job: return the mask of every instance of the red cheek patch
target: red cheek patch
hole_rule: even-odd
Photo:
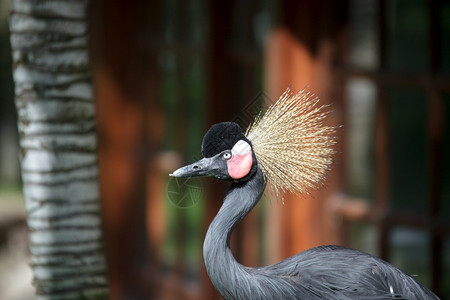
[[[253,153],[249,152],[241,155],[233,155],[233,157],[227,161],[228,172],[230,176],[234,179],[239,179],[245,177],[250,171],[253,161],[252,154]]]

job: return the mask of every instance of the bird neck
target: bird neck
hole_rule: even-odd
[[[221,208],[209,227],[203,246],[204,258],[205,264],[210,278],[216,288],[222,295],[226,299],[235,299],[237,291],[233,286],[239,281],[244,280],[250,276],[246,270],[249,269],[238,263],[233,256],[230,247],[230,240],[231,234],[236,225],[250,212],[260,199],[264,191],[266,183],[263,175],[259,167],[250,180],[240,183],[233,183],[230,188]]]

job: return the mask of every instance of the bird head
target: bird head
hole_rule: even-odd
[[[201,149],[204,158],[192,164],[183,167],[173,172],[170,176],[177,177],[209,176],[222,180],[226,180],[243,181],[250,177],[255,172],[257,164],[255,156],[253,151],[251,142],[247,139],[239,125],[233,122],[222,122],[212,126],[204,136]]]
[[[209,176],[223,180],[245,181],[251,178],[259,166],[271,190],[277,197],[287,192],[303,195],[321,186],[331,166],[336,142],[335,127],[327,125],[325,121],[329,113],[328,106],[320,104],[319,99],[308,89],[295,93],[288,88],[281,96],[277,102],[272,105],[263,113],[259,115],[244,134],[238,124],[231,122],[225,122],[213,125],[203,138],[202,149],[203,159],[175,171],[170,175],[176,177]]]

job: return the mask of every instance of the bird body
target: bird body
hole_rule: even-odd
[[[261,299],[368,299],[438,299],[438,297],[411,277],[383,260],[359,251],[339,246],[322,246],[310,249],[272,265],[254,268],[244,266],[236,261],[230,249],[230,237],[234,228],[257,204],[265,190],[267,184],[271,185],[276,195],[288,191],[307,194],[309,189],[318,187],[329,169],[333,152],[332,146],[336,141],[329,135],[334,132],[334,128],[321,124],[326,115],[317,105],[318,101],[309,93],[301,92],[295,95],[288,90],[264,115],[259,117],[245,135],[236,123],[226,122],[213,125],[204,138],[202,144],[203,159],[175,171],[171,176],[179,177],[208,176],[233,182],[218,213],[210,225],[205,238],[203,249],[204,260],[208,274],[212,282],[223,298],[231,300]]]
[[[320,246],[300,253],[278,263],[268,266],[254,268],[243,266],[234,259],[229,245],[231,233],[234,228],[256,204],[264,191],[265,182],[260,169],[247,183],[233,183],[220,210],[208,229],[203,248],[205,264],[209,275],[215,287],[225,299],[250,299],[254,300],[259,299],[349,299],[439,299],[415,280],[400,270],[380,259],[360,251],[340,246]]]

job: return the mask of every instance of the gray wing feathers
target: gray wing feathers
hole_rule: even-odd
[[[364,300],[375,299],[407,299],[411,300],[418,299],[438,299],[435,295],[412,278],[393,266],[375,257],[359,251],[339,246],[324,246],[311,249],[291,257],[277,264],[257,269],[257,273],[271,280],[262,280],[261,285],[271,285],[271,291],[274,284],[278,285],[279,295],[284,295],[279,299],[333,299],[348,300],[359,299]]]

